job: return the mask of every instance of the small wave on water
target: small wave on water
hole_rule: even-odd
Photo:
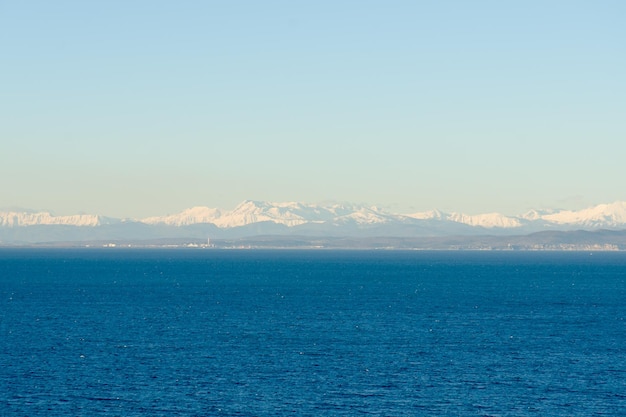
[[[519,416],[626,415],[626,303],[626,254],[537,254],[281,251],[150,251],[105,253],[23,250],[0,254],[0,415],[17,416],[117,415],[121,416],[272,415],[450,415]]]

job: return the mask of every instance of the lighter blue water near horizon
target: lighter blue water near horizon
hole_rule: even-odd
[[[213,416],[347,416],[362,415],[385,416],[611,416],[626,415],[626,253],[324,251],[119,250],[90,250],[0,249],[0,416]]]

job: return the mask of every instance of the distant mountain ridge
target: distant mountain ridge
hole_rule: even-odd
[[[366,224],[383,223],[401,218],[402,216],[384,212],[375,207],[368,207],[360,205],[346,204],[317,205],[295,202],[274,203],[246,200],[231,211],[223,211],[206,207],[197,207],[172,215],[146,218],[139,221],[148,224],[164,224],[172,226],[181,226],[202,223],[210,223],[222,228],[238,227],[261,222],[271,222],[291,227],[310,223],[317,224],[329,222],[343,223],[352,222],[359,224]]]
[[[508,216],[497,213],[470,215],[462,213],[448,213],[437,210],[405,214],[397,214],[374,206],[346,203],[312,204],[297,202],[270,202],[246,200],[232,210],[204,207],[193,207],[174,214],[137,219],[120,219],[88,214],[55,216],[47,212],[17,211],[0,211],[0,243],[54,241],[77,241],[99,239],[138,239],[200,237],[239,238],[247,236],[271,235],[344,236],[433,237],[437,236],[522,235],[544,231],[565,231],[582,230],[593,231],[602,229],[617,230],[626,229],[626,201],[602,204],[580,210],[533,210],[518,216]]]
[[[163,224],[173,226],[179,226],[203,223],[210,223],[222,228],[237,227],[267,221],[291,227],[311,223],[323,223],[369,225],[396,223],[416,223],[413,221],[448,222],[489,229],[508,229],[534,225],[543,228],[561,228],[569,226],[579,228],[619,228],[626,227],[626,202],[617,202],[610,204],[603,204],[577,211],[565,210],[534,210],[518,216],[506,216],[499,213],[490,213],[474,215],[459,213],[445,213],[438,210],[408,214],[399,214],[388,212],[377,207],[352,204],[335,204],[319,205],[294,202],[272,203],[246,200],[231,211],[222,211],[218,209],[205,207],[197,207],[172,215],[147,218],[139,221],[148,224]]]
[[[79,226],[98,226],[117,222],[119,220],[97,215],[84,214],[64,216],[55,216],[47,212],[34,212],[30,211],[14,212],[6,212],[0,212],[0,227],[17,227],[39,225],[56,225]]]
[[[626,202],[616,202],[609,204],[601,204],[577,211],[567,210],[533,210],[518,216],[506,216],[499,213],[489,213],[474,215],[453,212],[447,213],[437,210],[406,214],[392,213],[374,206],[368,206],[348,203],[318,204],[311,204],[296,202],[270,202],[246,200],[230,211],[201,206],[190,208],[178,213],[141,219],[117,219],[98,215],[86,214],[55,216],[47,212],[19,211],[0,211],[0,227],[15,227],[39,225],[50,225],[87,226],[92,227],[125,222],[136,222],[151,225],[164,225],[177,227],[198,224],[212,224],[220,228],[228,228],[239,227],[262,222],[271,222],[291,227],[307,224],[333,223],[339,225],[349,223],[360,225],[372,225],[390,223],[412,223],[416,221],[449,222],[490,229],[500,229],[521,228],[535,223],[547,228],[563,226],[573,226],[579,228],[626,228]]]

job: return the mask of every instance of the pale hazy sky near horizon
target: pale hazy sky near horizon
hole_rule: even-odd
[[[334,200],[379,205],[400,213],[436,209],[474,213],[490,211],[518,214],[532,208],[574,208],[626,199],[626,2],[622,1],[292,1],[0,1],[0,207],[16,206],[68,214],[84,212],[120,217],[139,217],[172,213],[198,204],[229,209],[245,199],[315,202]]]

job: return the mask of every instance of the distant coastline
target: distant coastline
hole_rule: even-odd
[[[208,244],[206,239],[188,238],[124,239],[33,242],[0,242],[0,247],[61,248],[109,248],[113,249],[152,248],[180,248],[209,250],[232,249],[285,249],[330,250],[334,249],[365,250],[406,250],[497,251],[626,251],[626,230],[610,230],[588,231],[577,231],[556,231],[532,233],[527,235],[505,236],[488,235],[466,236],[412,237],[327,237],[264,235],[227,239],[212,239]]]

